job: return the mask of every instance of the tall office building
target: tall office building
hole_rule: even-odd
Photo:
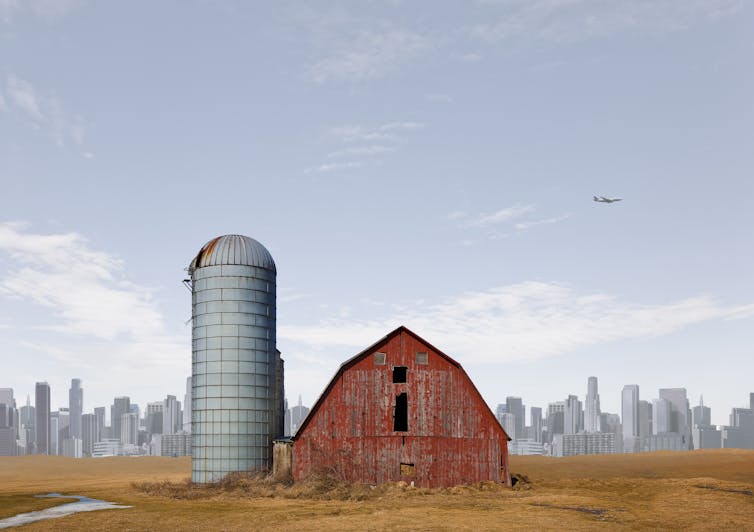
[[[600,428],[601,421],[600,416],[601,412],[600,407],[600,403],[598,391],[598,384],[597,377],[592,376],[588,378],[588,388],[585,402],[584,425],[585,432],[590,433],[596,433],[600,432]]]
[[[564,434],[565,402],[559,401],[561,402],[550,403],[548,404],[546,421],[547,429],[547,443],[552,443],[554,434]]]
[[[106,425],[106,407],[94,407],[95,425],[95,436],[94,443],[101,441],[104,437],[103,433],[105,429]]]
[[[121,440],[121,430],[122,422],[121,424],[122,415],[130,412],[130,398],[127,396],[113,398],[115,399],[111,408],[111,435],[113,439]]]
[[[582,421],[583,417],[582,404],[576,395],[569,395],[565,402],[564,421],[564,434],[576,434],[580,432],[582,428]]]
[[[671,404],[671,432],[675,432],[681,436],[682,449],[693,449],[693,444],[691,434],[691,412],[685,388],[671,388],[667,389],[659,389],[660,398],[668,400]]]
[[[639,437],[642,442],[644,438],[653,435],[653,412],[652,403],[644,400],[639,400]]]
[[[97,419],[95,414],[82,414],[81,429],[82,451],[83,456],[92,456],[94,444],[97,440]]]
[[[621,409],[621,413],[623,437],[623,448],[624,452],[636,452],[640,449],[639,430],[639,385],[625,385],[622,391]]]
[[[129,445],[136,445],[138,441],[138,427],[139,421],[138,414],[134,412],[129,412],[121,415],[120,441],[122,446]]]
[[[539,407],[531,407],[530,409],[531,429],[533,438],[535,442],[542,443],[542,409]]]
[[[83,413],[83,392],[80,379],[74,378],[71,382],[71,386],[69,390],[69,404],[70,426],[70,438],[81,439],[82,435],[81,421],[81,417]]]
[[[672,414],[672,407],[669,401],[662,398],[658,398],[653,401],[653,434],[656,435],[672,432],[671,420]]]
[[[0,456],[16,456],[18,449],[18,437],[17,414],[15,401],[13,397],[13,390],[10,388],[0,388]]]
[[[502,414],[500,421],[503,428],[509,437],[513,440],[517,440],[516,429],[516,417],[513,413],[507,412]]]
[[[51,413],[51,449],[58,455],[64,455],[66,440],[70,439],[70,413],[68,408],[62,407],[57,411]]]
[[[520,397],[514,397],[510,396],[506,398],[506,402],[507,412],[515,416],[515,426],[514,431],[516,435],[515,439],[524,437],[525,415],[525,408]],[[513,437],[510,432],[508,432],[509,436]]]
[[[191,418],[192,396],[192,377],[188,376],[186,383],[186,391],[184,395],[183,410],[183,431],[186,433],[191,433]]]
[[[146,430],[150,435],[163,434],[163,421],[164,401],[152,402],[147,403],[146,414]]]
[[[47,382],[37,382],[35,386],[35,441],[36,453],[45,455],[50,454],[50,438],[51,424],[50,387]]]
[[[162,434],[176,434],[181,430],[183,422],[180,413],[180,402],[172,395],[168,395],[164,401],[163,411]]]
[[[27,393],[27,398],[26,405],[21,407],[19,410],[19,440],[23,439],[24,450],[25,454],[33,454],[35,446],[35,410],[30,401],[30,397]]]
[[[703,405],[703,397],[700,396],[700,402],[698,406],[693,407],[692,412],[692,420],[694,426],[711,426],[711,409]]]

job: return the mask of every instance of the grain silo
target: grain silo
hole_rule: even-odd
[[[226,235],[215,238],[203,246],[189,266],[192,295],[192,481],[203,483],[218,480],[230,472],[267,469],[271,468],[271,442],[282,430],[280,406],[282,402],[282,362],[276,347],[276,266],[268,250],[254,239],[239,235]]]

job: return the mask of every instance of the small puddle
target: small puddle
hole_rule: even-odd
[[[42,510],[19,514],[15,516],[3,519],[0,519],[0,529],[24,525],[30,523],[43,520],[58,518],[81,512],[111,509],[131,508],[131,506],[118,505],[114,503],[90,498],[85,496],[71,495],[64,495],[57,493],[51,493],[42,495],[35,495],[39,498],[70,498],[77,499],[77,501],[60,505]]]

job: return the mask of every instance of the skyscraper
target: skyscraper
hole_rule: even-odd
[[[106,407],[96,407],[94,410],[94,415],[96,419],[95,424],[95,430],[94,443],[100,442],[104,438],[103,434],[106,424]]]
[[[516,435],[513,439],[518,439],[522,438],[524,434],[525,419],[525,411],[524,406],[520,397],[514,397],[510,396],[506,398],[506,402],[507,412],[515,416],[515,427],[514,431]],[[514,437],[507,431],[507,427],[505,432],[508,432],[509,436]]]
[[[582,428],[582,404],[576,395],[569,395],[565,402],[564,421],[564,434],[577,434]]]
[[[561,402],[550,403],[548,404],[546,424],[547,422],[547,443],[552,442],[553,435],[558,434],[564,434],[564,428],[565,402],[559,401]]]
[[[530,407],[531,428],[533,437],[536,442],[542,442],[542,409],[539,407]]]
[[[652,403],[644,400],[639,400],[639,437],[642,442],[645,437],[653,435],[653,410]]]
[[[35,414],[36,418],[35,427],[36,434],[35,442],[37,454],[50,454],[50,385],[46,382],[37,382],[35,388]]]
[[[93,447],[96,440],[97,419],[95,414],[83,414],[81,419],[82,453],[85,456],[91,456],[93,452]]]
[[[711,411],[709,407],[704,406],[703,401],[703,397],[700,396],[700,402],[698,406],[693,407],[692,412],[692,418],[694,426],[711,426]]]
[[[601,422],[600,417],[601,412],[600,407],[600,403],[598,391],[598,384],[597,377],[592,376],[588,378],[588,387],[585,404],[584,427],[585,432],[590,433],[595,433],[600,432],[600,426]]]
[[[682,443],[684,449],[693,449],[693,444],[691,434],[691,412],[689,406],[686,389],[684,388],[659,389],[659,396],[669,401],[671,405],[671,431],[680,434]]]
[[[174,395],[168,395],[164,401],[163,411],[162,434],[176,434],[182,429],[182,419],[180,415],[180,403]]]
[[[633,385],[625,385],[622,391],[621,414],[624,445],[624,452],[635,452],[639,450],[639,385],[631,384]]]
[[[192,395],[192,377],[188,376],[186,383],[186,391],[184,396],[183,409],[183,418],[182,422],[183,426],[183,431],[187,433],[191,433],[191,417]]]
[[[111,408],[111,433],[112,438],[120,440],[121,438],[121,429],[122,425],[121,421],[122,415],[130,412],[130,398],[126,395],[121,397],[116,397]]]
[[[672,432],[671,425],[671,420],[672,410],[670,402],[668,400],[661,398],[653,400],[653,434],[657,435]]]
[[[163,434],[163,421],[164,401],[152,402],[147,403],[146,414],[146,430],[151,435]]]
[[[83,390],[81,387],[81,379],[74,378],[71,382],[71,386],[69,390],[69,405],[70,427],[70,438],[81,439],[82,435],[81,424],[81,417],[83,413]]]

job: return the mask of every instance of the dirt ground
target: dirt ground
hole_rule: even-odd
[[[32,498],[36,494],[52,492],[87,496],[134,507],[85,513],[27,525],[24,530],[289,530],[469,530],[490,529],[523,530],[655,529],[668,530],[754,530],[754,451],[734,450],[679,452],[671,452],[562,458],[510,457],[512,471],[526,475],[531,482],[512,489],[489,483],[436,490],[418,489],[396,484],[371,488],[364,486],[326,490],[279,486],[265,487],[242,483],[221,489],[193,489],[186,482],[190,468],[190,458],[127,457],[77,460],[58,457],[20,457],[0,458],[0,518],[66,501]]]

